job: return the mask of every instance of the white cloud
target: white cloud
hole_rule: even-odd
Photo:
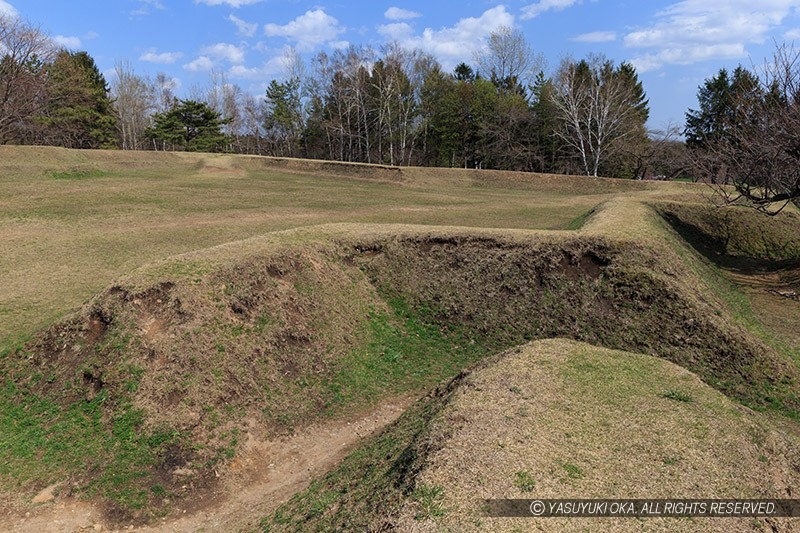
[[[159,10],[165,9],[165,7],[160,0],[138,0],[140,6],[135,10],[131,12],[131,15],[136,16],[145,16],[150,14],[151,8]]]
[[[242,65],[235,65],[229,70],[229,74],[232,78],[239,79],[257,79],[261,77],[262,73],[262,69],[256,68],[249,68]]]
[[[211,6],[223,5],[227,5],[231,7],[236,8],[247,5],[251,5],[259,3],[264,0],[195,0],[195,4],[205,4]]]
[[[235,65],[230,68],[227,73],[231,79],[248,80],[253,82],[264,83],[264,80],[269,80],[285,74],[292,65],[293,58],[296,53],[292,47],[286,46],[282,50],[266,49],[263,50],[269,58],[260,65],[255,67],[248,67],[244,65]],[[266,89],[266,85],[262,88]]]
[[[486,11],[479,17],[464,18],[457,22],[454,26],[437,30],[426,28],[420,36],[409,37],[403,41],[404,45],[410,48],[419,48],[436,56],[446,69],[453,68],[458,63],[471,57],[480,49],[491,32],[502,26],[513,26],[515,17],[506,11],[505,6],[501,5]]]
[[[296,44],[299,49],[310,50],[321,44],[332,41],[346,30],[339,23],[337,19],[329,15],[322,9],[317,9],[313,11],[308,11],[285,25],[266,24],[264,29],[267,36],[276,37],[285,37]]]
[[[274,78],[284,72],[288,66],[287,62],[284,56],[278,56],[269,60],[259,67],[246,67],[242,65],[236,65],[229,69],[228,74],[231,79],[238,79],[249,80],[259,82],[268,79]]]
[[[189,71],[194,72],[210,71],[214,68],[214,64],[213,60],[206,56],[201,56],[191,62],[184,65],[183,64],[183,68]]]
[[[714,59],[734,59],[747,57],[747,53],[745,45],[741,43],[706,45],[694,47],[680,47],[666,48],[654,54],[646,54],[635,58],[630,61],[640,73],[658,69],[665,65],[673,64],[678,65],[687,65],[698,62]]]
[[[549,10],[560,11],[570,7],[580,2],[580,0],[540,0],[540,1],[522,8],[522,14],[521,18],[524,20],[532,19]]]
[[[396,7],[390,7],[384,14],[384,18],[391,20],[406,20],[420,17],[422,16],[420,13]]]
[[[234,45],[226,43],[218,43],[216,44],[204,47],[201,51],[201,55],[214,57],[218,59],[225,60],[234,64],[240,64],[244,62],[245,58],[245,54],[243,49]]]
[[[153,47],[140,56],[139,60],[152,63],[167,64],[172,64],[179,60],[184,55],[180,52],[166,52],[158,53]]]
[[[591,43],[603,43],[616,41],[617,37],[616,33],[611,31],[596,31],[582,34],[569,39],[576,42]]]
[[[4,0],[0,0],[0,16],[6,16],[14,18],[17,18],[19,15],[18,11],[10,4]]]
[[[247,37],[253,37],[258,28],[258,24],[254,23],[248,23],[232,14],[227,19],[235,24],[240,34],[241,34]]]
[[[247,69],[244,66],[245,58],[245,54],[243,49],[234,45],[226,43],[218,43],[213,45],[203,47],[200,51],[200,55],[194,60],[183,65],[183,69],[193,72],[205,72],[210,71],[218,67],[219,61],[226,61],[234,65],[237,73],[242,73]]]
[[[413,33],[413,29],[408,23],[392,23],[390,24],[380,25],[377,30],[380,35],[390,40],[403,40],[410,37]]]
[[[747,44],[762,44],[792,11],[800,7],[800,0],[760,0],[756,2],[749,0],[682,0],[657,13],[653,24],[628,34],[623,38],[626,47],[654,50],[631,60],[640,72],[656,69],[668,64],[685,65],[712,59],[736,59],[747,57]]]
[[[81,39],[77,37],[58,35],[52,37],[53,42],[64,48],[74,50],[81,48]]]

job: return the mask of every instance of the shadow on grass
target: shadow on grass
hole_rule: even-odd
[[[730,217],[718,217],[714,224],[693,223],[674,211],[661,211],[662,216],[681,237],[704,257],[720,268],[746,275],[800,269],[800,254],[791,246],[769,248],[769,242],[773,239],[766,239],[763,225],[767,225],[771,219],[767,218],[754,226],[746,222],[738,224],[731,221]],[[747,242],[755,234],[760,234],[762,250],[755,251]]]

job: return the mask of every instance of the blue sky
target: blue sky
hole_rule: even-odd
[[[74,2],[63,0],[0,0],[0,12],[20,17],[36,25],[69,49],[88,51],[110,82],[116,63],[126,60],[140,76],[164,72],[177,81],[179,97],[210,83],[210,71],[225,72],[228,81],[255,95],[262,95],[270,80],[283,77],[283,60],[288,46],[306,56],[351,44],[380,46],[395,39],[410,48],[418,47],[434,55],[448,71],[461,61],[474,64],[474,57],[491,31],[502,25],[521,29],[533,50],[544,55],[551,72],[565,56],[581,59],[591,53],[601,53],[617,62],[628,61],[636,66],[651,104],[651,128],[662,128],[670,123],[682,126],[685,112],[696,104],[697,87],[723,67],[732,68],[739,64],[754,69],[770,56],[775,43],[800,39],[800,0],[522,0],[514,1],[464,0],[456,2],[394,0],[389,2],[329,0],[94,0]]]

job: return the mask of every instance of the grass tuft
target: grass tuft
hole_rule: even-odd
[[[693,401],[693,399],[690,395],[683,392],[675,389],[671,389],[662,393],[662,397],[676,401],[685,403],[689,403]]]
[[[96,169],[81,169],[75,168],[63,171],[52,171],[48,173],[49,177],[55,180],[65,180],[69,181],[78,180],[84,180],[109,176],[109,173],[105,171]]]
[[[518,488],[523,492],[532,492],[536,486],[536,482],[532,475],[527,471],[522,470],[515,473],[514,481],[514,485]]]
[[[443,506],[444,494],[444,489],[439,486],[431,486],[424,484],[414,488],[412,495],[412,499],[417,503],[421,510],[415,516],[416,520],[434,519],[442,516],[446,513]]]

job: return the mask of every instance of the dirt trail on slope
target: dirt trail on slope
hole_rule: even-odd
[[[363,438],[381,429],[398,418],[413,401],[410,396],[386,400],[370,411],[349,419],[315,425],[295,435],[262,442],[251,435],[229,467],[232,473],[227,476],[218,495],[200,504],[194,504],[189,498],[177,503],[173,512],[159,523],[144,528],[127,525],[108,526],[97,508],[88,503],[69,498],[55,498],[37,507],[19,510],[0,517],[0,531],[40,533],[72,533],[94,531],[133,531],[145,533],[167,533],[213,531],[250,531],[256,529],[259,520],[310,484],[313,478],[326,472],[345,457],[347,453]],[[57,487],[49,492],[57,493]]]

